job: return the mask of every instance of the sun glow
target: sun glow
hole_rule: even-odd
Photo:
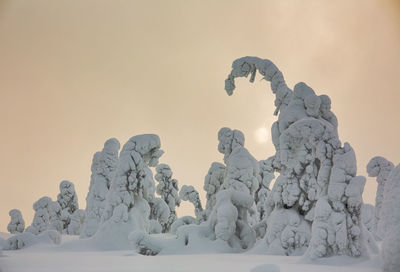
[[[259,127],[255,132],[255,137],[257,142],[260,143],[266,143],[269,139],[270,130],[265,127]]]

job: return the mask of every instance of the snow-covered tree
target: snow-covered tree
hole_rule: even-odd
[[[385,227],[382,220],[381,220],[384,216],[382,212],[383,197],[385,184],[388,178],[390,173],[394,167],[393,163],[383,157],[377,156],[371,159],[367,165],[367,172],[370,177],[375,177],[378,184],[375,201],[375,217],[374,234],[377,239],[381,240],[385,231]]]
[[[150,210],[150,215],[149,219],[151,220],[151,228],[150,233],[161,233],[164,229],[164,231],[168,228],[166,227],[169,223],[170,218],[170,208],[164,200],[160,198],[154,197],[149,200]]]
[[[179,197],[184,201],[188,201],[192,203],[194,205],[195,209],[195,213],[196,217],[199,222],[203,222],[205,220],[205,216],[200,199],[198,191],[192,186],[190,185],[183,185],[179,193]]]
[[[24,221],[21,213],[20,210],[17,209],[13,209],[9,211],[9,214],[11,218],[11,220],[7,227],[7,229],[10,233],[15,234],[24,232],[25,228],[25,223]]]
[[[180,201],[178,191],[178,182],[176,179],[172,179],[172,172],[170,167],[166,164],[159,164],[156,168],[156,173],[155,178],[159,183],[156,188],[157,194],[161,196],[161,197],[169,207],[170,215],[167,221],[163,227],[163,232],[168,232],[172,223],[177,219],[176,211],[175,207],[180,205]]]
[[[29,232],[35,235],[36,235],[48,229],[50,220],[49,216],[48,207],[49,205],[52,201],[50,197],[45,196],[41,198],[33,204],[33,208],[35,212],[32,224],[26,229],[26,232]]]
[[[89,191],[86,200],[86,217],[82,228],[81,237],[83,238],[92,236],[98,229],[105,206],[106,196],[109,190],[113,178],[114,178],[118,160],[118,152],[120,148],[120,144],[118,140],[114,138],[106,140],[102,151],[94,154],[91,169],[92,172],[91,177]]]
[[[70,235],[80,235],[81,230],[85,217],[85,210],[79,209],[78,208],[70,217],[70,221],[67,228],[66,233]]]
[[[158,159],[164,153],[160,148],[160,140],[158,136],[153,134],[136,135],[129,139],[120,152],[119,160],[115,176],[111,183],[110,189],[106,197],[106,203],[102,219],[102,223],[94,237],[96,239],[104,244],[109,248],[130,248],[127,238],[129,233],[134,230],[148,231],[150,209],[149,202],[154,196],[155,190],[155,186],[152,173],[149,167],[155,167],[158,163]]]
[[[364,251],[364,245],[360,215],[362,204],[362,193],[366,178],[356,176],[356,160],[354,151],[347,142],[342,146],[337,133],[338,122],[336,117],[331,111],[331,99],[325,95],[316,95],[314,91],[304,83],[297,83],[292,91],[286,84],[282,74],[272,62],[255,57],[244,57],[234,61],[232,65],[232,71],[225,82],[225,89],[230,96],[234,92],[236,78],[251,75],[250,82],[253,82],[257,71],[262,75],[264,79],[271,82],[271,88],[275,96],[275,115],[279,114],[278,119],[272,126],[272,140],[276,150],[275,155],[270,158],[274,171],[279,173],[273,187],[266,200],[266,214],[268,227],[264,239],[269,253],[276,254],[296,255],[302,254],[308,249],[307,255],[312,258],[324,257],[334,255],[361,256]]]
[[[221,163],[215,162],[213,162],[210,167],[206,176],[205,177],[203,189],[206,191],[206,199],[207,199],[205,212],[207,218],[209,217],[216,203],[216,196],[220,188],[224,181],[224,176],[226,169],[225,165]]]
[[[383,272],[398,272],[400,267],[400,208],[400,163],[391,172],[385,183],[383,203],[382,212],[383,210],[383,217],[379,220],[383,220],[383,224],[385,225],[382,248]]]
[[[171,232],[177,234],[177,239],[164,239],[157,237],[152,237],[142,231],[136,231],[131,233],[129,239],[134,246],[138,248],[139,253],[147,255],[155,255],[164,250],[168,251],[171,247],[175,250],[185,250],[185,248],[190,248],[203,247],[205,243],[213,250],[220,252],[236,252],[251,248],[254,244],[256,240],[256,234],[248,222],[248,215],[250,210],[254,204],[254,194],[259,185],[259,164],[244,146],[244,137],[243,133],[237,130],[232,130],[228,128],[222,128],[218,134],[219,144],[218,149],[224,156],[224,161],[226,165],[225,171],[223,175],[224,179],[216,195],[216,199],[215,204],[207,220],[199,224],[199,221],[191,217],[179,218],[171,227]],[[182,186],[180,196],[184,199],[188,199],[197,206],[201,207],[197,193],[192,186]],[[202,211],[198,208],[198,215]],[[220,165],[216,165],[221,169]]]
[[[29,232],[35,235],[37,235],[47,230],[55,230],[62,233],[63,229],[63,223],[61,219],[61,207],[57,201],[52,201],[50,197],[45,196],[41,198],[33,204],[33,208],[35,212],[33,221],[31,225],[26,230],[26,232]]]
[[[78,200],[73,183],[67,180],[65,180],[61,182],[59,186],[60,192],[57,197],[57,201],[59,204],[61,208],[60,217],[63,223],[63,233],[68,234],[68,225],[70,224],[72,215],[75,211],[79,209],[78,202]]]
[[[361,214],[362,222],[369,232],[373,233],[375,228],[375,208],[373,205],[369,204],[364,204],[362,208]]]

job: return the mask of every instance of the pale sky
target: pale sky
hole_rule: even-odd
[[[85,207],[90,178],[90,169],[93,153],[101,150],[107,138],[116,137],[123,144],[132,136],[144,133],[155,133],[160,136],[162,148],[165,152],[160,162],[169,164],[180,184],[194,185],[199,191],[205,206],[205,195],[202,186],[209,167],[213,161],[222,161],[223,155],[217,152],[217,131],[224,126],[242,130],[246,137],[246,146],[259,161],[274,154],[269,132],[267,141],[262,141],[258,132],[274,123],[274,99],[268,83],[257,80],[253,85],[244,79],[238,81],[235,94],[229,98],[224,91],[224,82],[234,59],[245,55],[271,59],[283,73],[290,88],[303,80],[319,94],[328,94],[332,100],[332,108],[339,121],[339,134],[342,142],[350,142],[357,154],[359,174],[366,175],[365,167],[372,156],[381,155],[397,164],[400,160],[400,10],[397,1],[380,0],[250,1],[229,0],[223,1],[110,1],[0,0],[0,151],[0,231],[5,231],[9,220],[8,211],[14,207],[21,210],[27,226],[31,224],[33,216],[32,204],[42,196],[49,196],[55,201],[61,180],[68,179],[75,184],[81,209]],[[375,179],[368,178],[363,201],[374,204],[376,185]],[[193,214],[193,207],[185,201],[178,214]]]

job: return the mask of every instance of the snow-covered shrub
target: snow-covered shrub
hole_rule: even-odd
[[[385,227],[382,220],[381,220],[384,216],[382,212],[383,198],[385,184],[388,178],[390,173],[394,167],[393,163],[383,157],[377,156],[371,159],[367,165],[367,172],[370,177],[375,177],[378,184],[375,201],[375,220],[374,231],[375,237],[379,240],[381,240],[385,231]]]
[[[167,228],[167,224],[169,224],[170,216],[170,209],[169,207],[163,199],[154,197],[155,198],[153,198],[149,200],[150,210],[150,220],[153,220],[152,227],[154,229],[156,224],[155,224],[154,220],[158,222],[162,228],[162,230],[166,230]]]
[[[102,223],[94,237],[99,243],[101,242],[106,248],[130,248],[131,246],[127,240],[128,234],[134,230],[148,231],[149,223],[150,207],[148,202],[154,197],[155,187],[152,173],[149,167],[155,167],[158,163],[158,159],[164,153],[160,148],[160,140],[157,135],[149,134],[135,136],[129,139],[120,152],[119,160],[115,176],[111,183],[110,189],[106,197],[106,203],[102,219]]]
[[[356,177],[356,161],[353,149],[346,142],[342,148],[337,132],[338,121],[336,117],[331,111],[331,99],[325,95],[317,96],[313,90],[304,83],[296,84],[293,91],[286,85],[282,74],[272,62],[255,57],[244,57],[234,61],[232,65],[232,71],[225,82],[225,89],[230,96],[235,88],[234,78],[251,76],[250,82],[254,81],[257,70],[266,80],[271,82],[271,88],[275,96],[275,115],[279,114],[278,119],[272,126],[272,138],[276,151],[275,155],[270,158],[269,165],[279,174],[270,193],[265,200],[265,213],[268,223],[268,228],[264,239],[271,253],[288,254],[301,254],[308,249],[308,256],[314,258],[345,254],[352,256],[360,256],[364,251],[364,244],[362,232],[362,225],[360,217],[362,204],[362,193],[365,181],[363,177]],[[296,218],[295,224],[281,217],[280,213],[281,209],[290,210],[285,212],[293,214],[292,218]],[[273,173],[269,169],[268,174],[270,179]],[[290,229],[291,236],[285,230]],[[286,237],[291,237],[289,244]]]
[[[176,234],[179,227],[186,225],[196,224],[197,226],[199,223],[199,221],[195,218],[191,216],[184,216],[179,218],[171,225],[170,232],[170,233],[175,234]]]
[[[63,225],[63,221],[61,219],[61,207],[57,201],[51,201],[50,203],[49,201],[47,208],[49,216],[49,229],[52,230],[56,230],[61,233],[62,233],[64,224]]]
[[[36,235],[30,232],[26,232],[18,234],[15,235],[6,240],[3,250],[16,250],[21,249],[25,247],[31,246],[35,244],[41,243],[48,244],[60,244],[61,240],[61,236],[59,232],[54,230],[47,230],[37,235]]]
[[[190,202],[194,205],[195,209],[195,213],[196,217],[199,222],[203,222],[205,220],[205,216],[201,203],[198,192],[193,186],[189,185],[183,185],[179,193],[179,196],[181,200]]]
[[[86,215],[80,236],[83,238],[92,236],[98,229],[104,209],[107,192],[108,192],[113,178],[114,178],[118,160],[118,152],[120,148],[120,144],[118,140],[113,138],[107,140],[104,144],[103,150],[94,154],[91,169],[92,172],[88,194],[86,198]]]
[[[215,162],[213,162],[210,167],[206,176],[205,177],[203,189],[207,192],[206,197],[207,200],[205,213],[207,218],[209,217],[213,209],[216,204],[216,195],[220,189],[220,188],[224,181],[224,176],[226,169],[225,165],[221,163]]]
[[[9,214],[11,218],[11,220],[7,227],[7,229],[10,233],[14,234],[18,233],[22,233],[25,229],[25,223],[22,217],[21,211],[17,209],[13,209],[9,211]]]
[[[383,263],[383,272],[395,272],[399,271],[400,265],[400,191],[400,163],[391,172],[385,183],[382,208],[383,216],[380,220],[382,220],[385,227],[383,237],[382,251],[381,252]]]
[[[165,202],[168,206],[170,211],[170,215],[167,221],[164,225],[163,230],[164,232],[168,232],[172,223],[176,220],[177,216],[175,207],[180,205],[180,201],[178,191],[178,182],[176,179],[172,179],[172,172],[170,168],[167,164],[159,164],[156,168],[156,173],[155,178],[159,183],[156,188],[157,194],[161,196],[161,197]]]

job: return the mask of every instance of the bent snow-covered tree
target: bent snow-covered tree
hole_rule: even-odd
[[[367,172],[370,177],[375,177],[378,184],[375,201],[375,218],[373,232],[377,239],[381,240],[385,231],[385,227],[382,219],[384,215],[383,215],[382,211],[383,199],[385,184],[390,174],[394,167],[393,163],[389,161],[384,157],[376,156],[371,159],[367,165]]]
[[[100,240],[110,248],[130,248],[127,238],[130,232],[134,230],[140,230],[148,233],[150,209],[149,202],[154,197],[155,185],[152,173],[149,167],[154,167],[158,164],[158,160],[163,153],[160,147],[160,140],[158,136],[153,134],[136,135],[129,139],[120,152],[119,160],[115,176],[111,183],[110,189],[107,195],[105,208],[102,219],[102,223],[98,231],[93,237]]]
[[[205,176],[203,189],[206,191],[206,200],[207,198],[205,214],[206,213],[207,218],[209,217],[213,209],[216,204],[216,196],[220,189],[224,181],[224,176],[226,169],[225,165],[221,163],[215,162],[213,162],[210,167],[206,176]]]
[[[179,195],[180,199],[191,202],[194,205],[196,218],[198,222],[202,222],[205,220],[205,216],[198,192],[193,186],[189,185],[183,185],[180,190]]]
[[[383,272],[395,272],[399,271],[400,265],[400,208],[400,163],[391,172],[387,180],[386,180],[383,197],[383,208],[382,206],[383,218],[379,219],[382,220],[385,227],[383,235],[383,241],[381,254],[383,262]]]
[[[163,232],[167,232],[170,230],[170,226],[174,223],[177,217],[175,207],[180,205],[180,201],[178,191],[178,182],[176,179],[172,179],[172,172],[170,167],[166,164],[159,164],[156,168],[156,173],[155,178],[159,183],[156,188],[157,194],[161,196],[161,197],[169,207],[170,214],[168,219],[166,223],[164,224],[163,228]]]
[[[80,236],[83,238],[92,236],[97,231],[98,227],[101,222],[101,218],[104,210],[106,197],[110,187],[112,179],[114,178],[118,160],[118,153],[120,148],[120,144],[118,140],[113,138],[107,140],[104,144],[103,150],[94,154],[91,169],[92,172],[88,194],[86,198],[86,214],[82,229]]]
[[[361,256],[364,251],[364,244],[360,217],[362,204],[362,193],[366,178],[356,176],[356,159],[354,151],[348,143],[342,145],[338,137],[337,130],[338,123],[336,117],[331,111],[331,102],[329,97],[325,95],[316,95],[314,91],[304,83],[296,84],[293,91],[286,85],[282,74],[279,70],[271,61],[253,57],[244,57],[234,61],[232,65],[232,71],[225,82],[225,89],[230,96],[235,88],[235,78],[251,76],[249,81],[253,82],[257,71],[262,75],[264,79],[271,82],[271,88],[275,96],[275,115],[279,114],[278,119],[272,126],[272,138],[276,151],[275,155],[271,157],[273,172],[280,173],[266,201],[267,230],[264,239],[269,253],[276,254],[297,255],[302,254],[308,249],[308,256],[314,258],[338,255]]]
[[[9,211],[9,214],[11,218],[11,220],[7,227],[7,229],[10,233],[14,234],[18,233],[22,233],[25,229],[25,223],[24,221],[21,213],[20,210],[17,209],[13,209]]]

